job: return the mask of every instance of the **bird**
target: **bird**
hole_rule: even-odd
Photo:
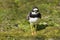
[[[32,33],[32,35],[35,33],[37,33],[33,31],[36,31],[36,28],[40,18],[41,18],[41,13],[39,11],[38,7],[33,7],[31,11],[29,12],[27,16],[27,20],[29,21]],[[35,28],[33,26],[34,24]]]

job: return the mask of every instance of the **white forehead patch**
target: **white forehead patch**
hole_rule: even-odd
[[[39,10],[36,8],[32,9],[35,10]]]

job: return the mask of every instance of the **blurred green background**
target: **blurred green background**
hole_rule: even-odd
[[[60,0],[0,0],[0,40],[60,40]],[[42,16],[42,18],[40,20],[39,25],[41,25],[37,28],[39,29],[37,32],[36,37],[35,35],[33,36],[31,35],[30,30],[29,24],[26,18],[27,14],[31,11],[34,6],[37,6],[39,9]],[[46,24],[48,25],[45,25]]]

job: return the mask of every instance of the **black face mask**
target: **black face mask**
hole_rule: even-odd
[[[39,12],[39,10],[36,10],[36,12]]]

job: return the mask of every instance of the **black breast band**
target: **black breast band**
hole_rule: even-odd
[[[30,13],[30,17],[35,18],[40,18],[40,13],[36,14],[34,14]]]

